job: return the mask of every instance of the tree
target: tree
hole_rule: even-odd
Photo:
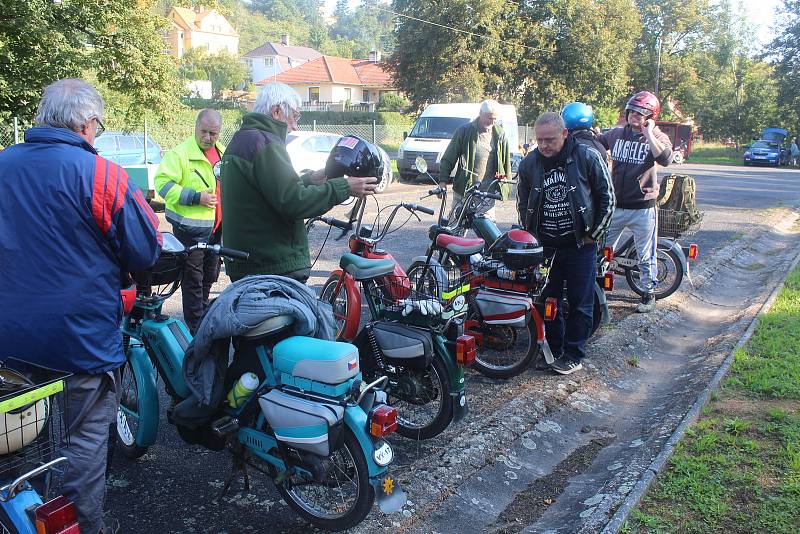
[[[380,98],[378,106],[378,111],[400,112],[402,113],[406,111],[410,105],[410,101],[398,93],[385,93]]]
[[[800,0],[784,0],[776,22],[777,36],[768,46],[768,52],[774,60],[778,80],[779,92],[779,104],[784,116],[788,116],[791,126],[795,132],[800,131]]]
[[[249,79],[249,71],[242,61],[223,50],[215,54],[207,54],[206,50],[201,48],[193,48],[186,52],[182,58],[179,72],[185,80],[211,80],[213,93],[217,94],[226,89],[238,89],[243,87]]]
[[[147,11],[153,5],[153,0],[87,0],[57,4],[50,0],[29,0],[22,2],[3,0],[0,8],[0,114],[19,116],[26,120],[32,119],[44,86],[58,79],[68,77],[88,77],[128,96],[128,105],[124,112],[129,118],[139,115],[146,110],[155,110],[164,118],[177,103],[179,87],[171,59],[163,54],[165,44],[160,35],[169,26],[166,19]]]

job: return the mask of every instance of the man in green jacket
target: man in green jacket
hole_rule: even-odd
[[[221,180],[225,209],[223,239],[226,246],[250,253],[249,260],[226,260],[226,272],[233,281],[252,275],[268,274],[286,276],[304,282],[309,278],[311,265],[304,219],[321,215],[353,195],[373,194],[379,179],[372,177],[326,177],[323,169],[300,176],[295,172],[285,147],[286,133],[296,130],[301,102],[300,96],[286,84],[276,82],[265,85],[258,96],[252,112],[245,115],[240,130],[236,132],[223,159]]]
[[[218,141],[223,119],[217,110],[203,109],[198,115],[193,136],[165,154],[155,177],[155,186],[165,201],[165,217],[172,225],[175,236],[187,247],[202,242],[219,242],[218,232],[212,236],[217,229],[221,220],[221,207],[219,203],[217,179],[219,175],[219,165],[225,149]],[[182,283],[182,295],[184,318],[190,332],[194,334],[204,314],[208,301],[211,287],[219,275],[219,256],[206,250],[195,250],[187,258]]]
[[[486,190],[498,175],[510,180],[512,178],[509,142],[504,131],[496,122],[498,115],[498,103],[493,100],[486,100],[481,103],[479,116],[474,120],[458,128],[441,159],[439,177],[441,187],[446,187],[447,178],[451,176],[453,169],[457,169],[453,182],[454,193],[449,218],[451,219],[462,201],[465,190],[478,182],[482,190]],[[493,200],[484,213],[493,220],[494,216]],[[508,196],[508,187],[502,186],[499,190],[505,200]]]

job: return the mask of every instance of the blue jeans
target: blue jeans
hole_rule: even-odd
[[[588,244],[580,247],[572,246],[556,249],[555,256],[551,268],[548,283],[544,291],[544,297],[555,297],[559,302],[558,314],[554,320],[545,322],[545,332],[549,346],[556,357],[562,354],[578,362],[585,357],[585,345],[591,333],[593,315],[594,287],[596,280],[596,245]],[[560,305],[565,281],[567,286],[568,315],[565,319],[565,309]]]

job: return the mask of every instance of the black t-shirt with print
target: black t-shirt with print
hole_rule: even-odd
[[[566,175],[566,143],[560,152],[551,158],[542,158],[544,174],[542,185],[542,201],[540,211],[538,234],[543,246],[552,247],[564,247],[576,244],[574,229],[574,223],[569,198],[569,188]]]

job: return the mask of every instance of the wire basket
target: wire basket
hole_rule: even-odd
[[[70,374],[41,367],[12,358],[0,364],[0,448],[0,482],[5,483],[41,465],[57,458],[61,449],[68,441],[68,433],[65,421],[65,404],[64,395],[66,387],[65,379]]]
[[[692,235],[698,231],[704,217],[704,212],[696,211],[680,211],[664,209],[658,209],[658,234],[661,236],[679,238],[677,237]]]

